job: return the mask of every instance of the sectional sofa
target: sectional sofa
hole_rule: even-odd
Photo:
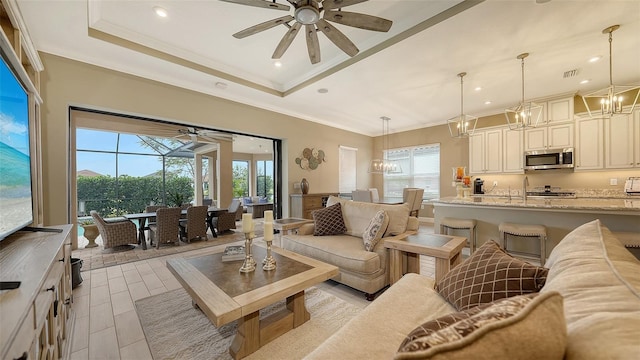
[[[586,359],[640,359],[640,263],[599,220],[581,226],[566,236],[552,251],[543,271],[544,285],[539,292],[526,295],[510,297],[460,312],[456,302],[448,301],[441,294],[443,287],[427,277],[409,273],[388,289],[358,315],[306,357],[308,359],[401,359],[422,358],[445,359]],[[474,316],[480,318],[479,329],[471,330],[469,324],[462,326],[447,324],[442,319],[450,319],[455,315],[484,307],[489,307]],[[512,318],[499,311],[497,322],[487,321],[491,316],[484,314],[506,305],[517,308],[518,302],[526,303]],[[471,260],[473,256],[449,272],[448,276]],[[434,331],[432,325],[442,320]]]

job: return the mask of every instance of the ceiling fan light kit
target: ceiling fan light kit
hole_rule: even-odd
[[[617,114],[632,114],[640,96],[640,86],[634,85],[614,85],[612,79],[612,48],[613,32],[620,28],[620,25],[613,25],[602,30],[602,34],[608,34],[609,48],[609,87],[581,96],[591,118],[610,117]]]
[[[460,103],[461,108],[460,115],[448,120],[447,122],[451,137],[456,138],[470,137],[474,133],[478,118],[470,115],[464,114],[463,91],[463,77],[467,75],[466,71],[457,75],[460,79],[461,92]]]
[[[524,59],[529,56],[529,53],[524,53],[517,56],[517,59],[521,60],[522,93],[521,102],[514,107],[505,110],[505,114],[507,121],[510,130],[524,130],[524,129],[537,127],[539,121],[542,116],[543,106],[532,102],[525,102],[524,82]]]
[[[294,8],[293,16],[288,15],[258,24],[233,34],[234,37],[240,39],[261,32],[279,25],[284,25],[289,28],[277,46],[272,56],[273,59],[280,59],[289,47],[303,24],[305,28],[305,34],[309,58],[312,64],[321,62],[320,49],[317,32],[322,32],[328,39],[349,56],[354,57],[359,51],[356,45],[348,39],[348,37],[335,27],[327,22],[328,21],[366,30],[382,32],[388,32],[393,22],[384,18],[352,12],[342,12],[341,8],[368,1],[366,0],[288,0]],[[251,6],[289,11],[291,6],[276,3],[276,1],[254,0],[220,0],[227,2]]]

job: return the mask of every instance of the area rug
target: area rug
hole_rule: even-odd
[[[231,360],[228,349],[236,332],[236,321],[216,328],[201,311],[193,308],[190,297],[182,288],[136,301],[135,306],[148,344],[154,360],[169,359],[218,359]],[[358,307],[317,288],[313,287],[306,291],[305,301],[312,318],[304,324],[282,335],[246,358],[250,360],[265,359],[300,359],[309,353],[361,311]],[[261,317],[277,311],[285,306],[284,300],[261,311]]]

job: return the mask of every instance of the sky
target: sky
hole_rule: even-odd
[[[27,95],[25,91],[4,62],[0,62],[0,141],[14,148],[29,156],[28,123],[28,102]]]
[[[111,154],[80,151],[83,150],[114,151],[153,155],[153,156],[128,155],[124,154],[120,155],[118,164],[119,168],[119,175],[128,175],[136,177],[143,176],[162,170],[162,164],[161,159],[153,149],[143,147],[139,143],[140,139],[137,136],[128,134],[120,134],[120,140],[118,143],[118,133],[83,129],[77,129],[76,135],[77,157],[77,170],[90,170],[103,175],[107,175],[116,176],[115,161],[115,154]]]

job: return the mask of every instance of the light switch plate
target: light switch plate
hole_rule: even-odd
[[[617,178],[610,178],[610,186],[611,184],[613,186],[618,185],[618,183]]]

